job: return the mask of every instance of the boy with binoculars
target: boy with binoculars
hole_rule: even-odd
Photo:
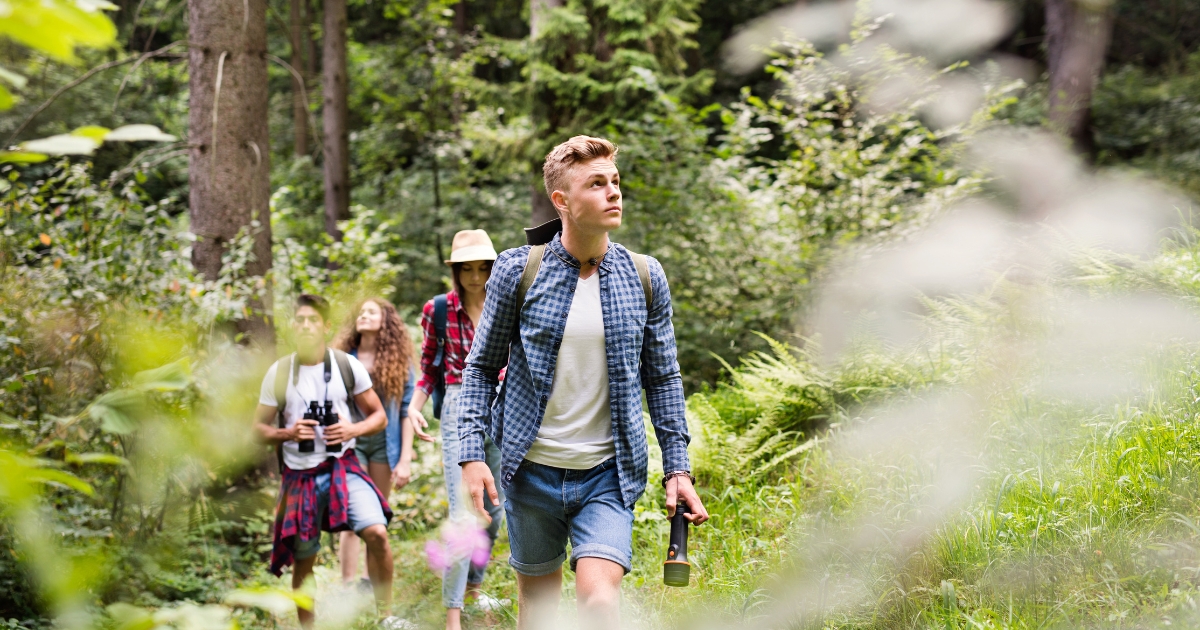
[[[302,295],[297,298],[293,323],[297,352],[277,361],[264,376],[254,424],[262,441],[277,446],[282,482],[276,517],[270,570],[277,575],[294,562],[292,588],[299,590],[313,570],[322,531],[354,531],[366,544],[368,572],[384,627],[389,627],[392,595],[393,560],[386,528],[392,514],[387,502],[360,463],[354,451],[356,438],[378,433],[386,428],[386,414],[365,367],[354,357],[326,346],[330,315],[328,303],[318,296]],[[300,625],[311,630],[315,612],[298,608]]]

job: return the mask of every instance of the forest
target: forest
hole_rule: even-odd
[[[648,413],[649,483],[633,509],[632,570],[620,581],[622,628],[1149,628],[1200,625],[1200,234],[1200,10],[1186,0],[0,0],[0,392],[0,630],[213,630],[299,628],[296,609],[317,609],[317,628],[441,628],[447,621],[437,549],[453,537],[439,423],[426,405],[433,442],[416,440],[411,480],[391,492],[392,609],[381,614],[368,591],[342,584],[338,535],[328,534],[303,589],[269,571],[281,473],[252,430],[265,372],[297,347],[296,297],[314,293],[330,300],[330,342],[367,296],[389,299],[419,349],[423,305],[455,287],[448,265],[457,232],[483,228],[499,253],[526,244],[525,230],[557,216],[541,174],[547,152],[574,135],[602,136],[616,144],[626,213],[612,240],[657,260],[668,278],[695,484],[712,519],[690,530],[688,587],[662,584],[669,533],[662,454]],[[520,609],[509,534],[501,528],[478,601],[461,609],[466,628],[516,628]],[[556,627],[587,626],[568,570]]]

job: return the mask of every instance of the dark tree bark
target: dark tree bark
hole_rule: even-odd
[[[303,33],[308,26],[303,5],[305,0],[290,0],[289,20],[290,31],[291,65],[300,75],[299,83],[303,83],[308,78],[303,53],[305,46]],[[306,93],[302,84],[296,84],[293,89],[294,156],[298,158],[308,154],[308,104],[305,98]]]
[[[1077,150],[1088,155],[1094,152],[1089,123],[1092,97],[1103,66],[1112,28],[1112,15],[1109,8],[1097,9],[1079,0],[1046,0],[1046,37],[1050,86],[1048,115],[1051,127],[1071,140]]]
[[[349,219],[349,173],[347,75],[347,9],[346,0],[325,0],[324,7],[323,58],[323,110],[324,132],[323,142],[325,193],[325,231],[338,242],[343,236],[337,226],[337,221]]]
[[[468,25],[468,21],[467,4],[466,0],[459,0],[455,7],[455,27],[457,32],[461,37],[467,33]]]
[[[534,156],[532,163],[533,177],[536,183],[531,186],[531,226],[540,225],[557,217],[557,212],[540,182],[542,178],[543,156]],[[563,6],[563,0],[530,0],[530,26],[531,40],[536,40],[541,33],[546,11]],[[541,135],[538,139],[544,141],[546,136],[553,133],[553,124],[544,124],[548,120],[552,120],[553,116],[548,115],[549,110],[553,107],[553,103],[535,102],[533,112],[535,133]],[[538,80],[536,74],[531,74],[531,80],[534,85],[535,100],[542,101],[543,92],[537,89]],[[543,144],[539,141],[535,146]]]
[[[189,101],[190,183],[189,212],[192,231],[197,237],[191,258],[196,271],[210,281],[218,278],[222,267],[222,257],[240,230],[249,229],[253,220],[259,223],[254,229],[253,258],[245,272],[249,276],[265,276],[273,264],[271,256],[267,67],[266,52],[266,0],[188,0],[189,22]],[[253,315],[237,324],[250,341],[273,351],[275,341],[271,313],[270,288],[252,305]]]

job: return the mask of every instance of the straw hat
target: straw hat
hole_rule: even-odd
[[[450,259],[444,262],[448,265],[462,262],[479,261],[493,261],[497,258],[497,254],[486,231],[480,230],[466,230],[460,231],[453,237],[452,248]]]

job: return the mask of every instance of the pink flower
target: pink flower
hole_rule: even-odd
[[[471,522],[449,523],[443,526],[440,539],[427,541],[425,551],[430,568],[436,572],[443,572],[450,566],[464,558],[469,558],[471,563],[476,566],[485,566],[490,558],[490,540],[486,530]]]

